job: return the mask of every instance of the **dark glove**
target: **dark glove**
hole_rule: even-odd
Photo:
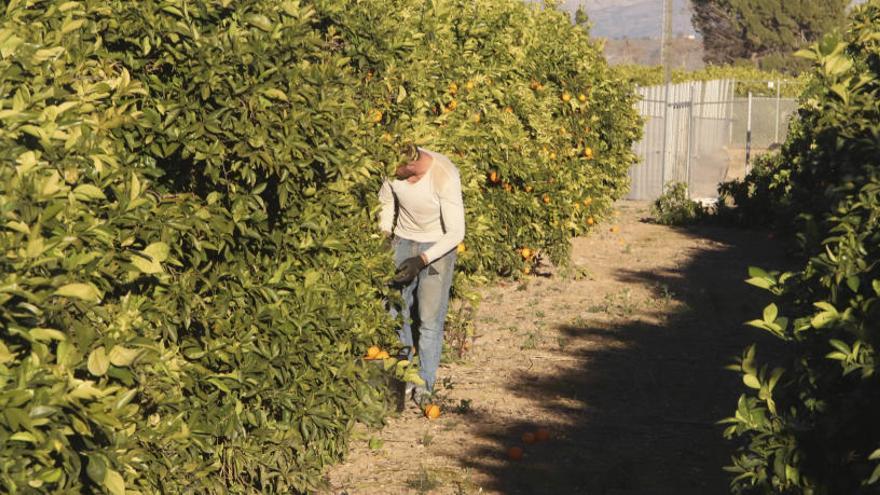
[[[393,280],[394,283],[398,284],[407,285],[418,276],[418,274],[426,265],[421,256],[414,256],[403,261],[398,268]]]

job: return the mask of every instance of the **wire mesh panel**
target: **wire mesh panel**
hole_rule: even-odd
[[[791,117],[797,110],[797,100],[792,98],[782,98],[758,96],[753,96],[751,107],[751,144],[753,148],[764,149],[775,143],[783,143],[787,134],[787,124]],[[731,145],[744,147],[748,136],[749,97],[736,97],[733,103],[733,113],[732,117],[733,133]]]
[[[695,82],[638,88],[642,98],[638,105],[638,110],[645,120],[644,138],[634,146],[634,151],[641,159],[641,163],[630,169],[631,189],[629,199],[653,200],[662,194],[664,185],[672,181],[698,185],[708,180],[714,186],[718,183],[714,179],[716,175],[723,175],[724,166],[719,161],[722,155],[719,151],[729,140],[730,102],[733,98],[734,81],[730,80]]]
[[[747,156],[752,158],[766,151],[771,144],[781,142],[785,139],[790,118],[797,113],[797,101],[792,98],[753,96],[749,105],[749,98],[736,96],[737,81],[732,80],[716,80],[661,86],[638,88],[641,99],[637,107],[645,122],[643,139],[634,145],[634,150],[641,162],[630,169],[631,188],[629,199],[653,200],[661,195],[665,184],[673,181],[687,183],[690,197],[710,199],[717,197],[718,183],[744,176]]]

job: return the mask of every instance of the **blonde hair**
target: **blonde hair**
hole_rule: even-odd
[[[411,142],[407,142],[402,144],[399,149],[400,158],[406,163],[410,163],[419,159],[420,153],[418,148],[415,144]]]

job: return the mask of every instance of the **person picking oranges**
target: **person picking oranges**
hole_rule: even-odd
[[[418,330],[419,374],[426,384],[408,387],[407,392],[412,391],[413,399],[421,406],[431,397],[442,350],[444,327],[457,252],[456,248],[463,240],[465,232],[465,220],[460,177],[457,167],[445,155],[409,144],[402,147],[402,165],[396,168],[395,178],[386,180],[379,191],[380,205],[379,226],[383,233],[390,238],[397,270],[392,282],[402,290],[403,306],[399,309],[404,323],[398,333],[402,345],[409,349],[410,360],[414,343],[413,328]]]

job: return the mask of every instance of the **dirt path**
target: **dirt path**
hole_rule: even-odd
[[[573,261],[580,269],[577,277],[531,277],[525,284],[511,283],[486,289],[477,317],[478,337],[465,361],[440,367],[441,393],[446,401],[442,418],[430,422],[412,405],[380,431],[361,431],[347,461],[329,470],[327,495],[430,493],[435,494],[503,493],[508,494],[727,494],[728,478],[721,468],[729,462],[729,447],[715,422],[733,412],[741,387],[735,374],[723,369],[751,341],[765,342],[762,335],[742,325],[743,320],[758,314],[766,299],[763,293],[742,283],[749,265],[778,266],[784,261],[781,249],[759,233],[711,227],[677,229],[646,223],[647,204],[626,202],[618,205],[618,233],[609,232],[610,222],[592,236],[574,240]],[[540,426],[549,428],[553,437],[547,442],[524,446],[520,434]],[[517,445],[526,447],[522,461],[507,460],[506,448]]]

